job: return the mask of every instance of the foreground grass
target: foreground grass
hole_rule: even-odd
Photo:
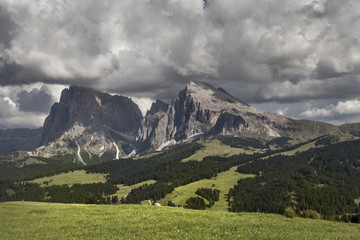
[[[113,239],[249,239],[289,239],[293,240],[300,239],[359,239],[360,230],[359,225],[332,222],[320,220],[301,219],[301,218],[288,219],[280,215],[252,213],[244,213],[240,214],[219,212],[199,211],[173,208],[135,205],[74,205],[39,203],[16,202],[14,203],[0,203],[0,214],[2,222],[0,226],[0,239]]]
[[[104,174],[91,173],[87,174],[85,170],[79,170],[70,172],[66,173],[63,173],[49,177],[39,178],[29,182],[41,184],[41,186],[45,186],[44,182],[48,182],[48,185],[61,185],[66,184],[70,186],[74,184],[82,184],[106,182],[106,175]]]
[[[237,182],[238,180],[249,177],[253,177],[256,175],[248,174],[243,174],[236,172],[237,167],[234,167],[229,170],[225,172],[219,173],[217,177],[214,177],[210,179],[206,179],[198,181],[182,186],[175,188],[174,192],[170,193],[163,199],[158,202],[165,206],[170,199],[177,205],[185,206],[186,200],[191,197],[195,197],[199,195],[194,194],[198,188],[211,188],[220,190],[219,201],[215,202],[214,206],[213,206],[208,210],[221,211],[225,211],[226,213],[228,207],[225,196],[229,191],[229,189],[233,187]]]

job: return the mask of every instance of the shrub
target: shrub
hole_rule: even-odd
[[[304,211],[303,212],[303,217],[306,218],[316,219],[320,219],[321,215],[317,212],[313,210],[306,210]]]
[[[284,212],[284,215],[288,218],[292,218],[296,217],[296,213],[292,207],[287,207]]]
[[[167,202],[167,206],[174,207],[176,206],[174,202],[170,200]]]
[[[215,201],[219,201],[219,198],[220,190],[216,189],[206,188],[199,188],[195,193],[200,196],[208,200],[209,202],[209,203],[207,207],[211,208],[211,206],[213,206]]]

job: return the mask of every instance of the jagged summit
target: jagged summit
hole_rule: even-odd
[[[164,102],[158,99],[154,102],[153,102],[151,107],[150,110],[148,110],[146,115],[153,114],[155,114],[157,112],[166,112],[168,106],[169,105]]]
[[[250,106],[239,99],[233,96],[221,87],[217,88],[216,88],[209,84],[204,82],[198,81],[191,81],[187,84],[186,89],[189,94],[194,94],[196,95],[204,93],[205,90],[209,91],[210,95],[222,100],[227,101],[231,103],[239,102],[247,106]]]
[[[216,88],[207,83],[202,82],[198,82],[190,81],[187,85],[183,93],[182,91],[179,96],[182,94],[185,94],[192,97],[195,102],[201,104],[203,109],[204,108],[214,111],[229,110],[233,109],[252,112],[258,112],[247,104],[241,101],[237,98],[233,96],[221,88]]]

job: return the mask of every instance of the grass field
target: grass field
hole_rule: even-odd
[[[149,180],[137,184],[128,186],[121,184],[117,185],[119,189],[115,194],[111,195],[112,196],[113,196],[117,195],[119,199],[120,199],[128,194],[133,188],[137,188],[143,185],[148,184],[152,184],[157,182],[154,180]]]
[[[17,163],[17,167],[21,168],[28,165],[37,164],[46,164],[46,163],[40,160],[30,157],[24,161],[20,161]]]
[[[29,182],[31,182],[40,184],[43,186],[45,186],[44,182],[48,182],[48,185],[61,185],[66,184],[70,186],[80,183],[81,184],[93,183],[106,182],[106,175],[102,174],[98,174],[92,173],[88,174],[83,170],[77,170],[79,171],[74,171],[66,173],[63,173],[49,177],[39,178]]]
[[[299,147],[295,149],[288,151],[286,151],[270,155],[270,156],[263,157],[262,159],[266,159],[273,156],[283,155],[288,156],[292,156],[296,154],[298,152],[303,152],[307,151],[312,148],[318,148],[323,147],[322,145],[316,146],[315,143],[317,141],[315,141],[302,145]]]
[[[187,158],[182,160],[182,162],[186,162],[191,160],[202,161],[204,157],[208,156],[212,156],[216,155],[221,156],[230,156],[243,153],[253,153],[254,151],[242,149],[243,148],[235,148],[222,144],[219,140],[215,139],[217,140],[209,140],[199,141],[199,143],[203,144],[204,148],[201,149],[191,156]]]
[[[285,152],[279,153],[286,156],[291,156],[295,155],[296,152],[303,152],[307,151],[312,148],[322,147],[321,145],[317,146],[315,145],[315,141],[308,143],[301,146],[300,147],[293,150],[292,150]],[[279,154],[276,154],[272,156],[278,155]]]
[[[248,177],[253,177],[256,175],[246,174],[242,174],[235,171],[237,167],[232,167],[229,171],[223,172],[218,174],[218,176],[210,179],[206,179],[198,181],[182,186],[175,188],[174,192],[168,194],[165,198],[160,200],[159,203],[165,206],[170,199],[177,205],[184,206],[188,198],[198,196],[195,193],[197,189],[202,187],[205,188],[210,188],[219,189],[220,191],[219,201],[215,202],[215,204],[208,210],[219,211],[227,211],[227,203],[225,198],[225,194],[229,193],[229,189],[233,187],[237,182],[240,179]]]
[[[271,155],[272,156],[280,155],[291,156],[295,155],[298,152],[303,152],[307,151],[312,148],[320,148],[324,146],[322,145],[320,145],[316,146],[315,143],[317,141],[312,141],[312,142],[305,144],[297,148],[292,150],[279,153]],[[341,142],[353,140],[359,139],[359,137],[354,136],[350,134],[344,134],[339,136],[339,140],[336,142]],[[299,142],[294,142],[294,144],[297,144]]]
[[[132,158],[135,160],[141,159],[148,158],[161,154],[163,152],[158,151],[160,152],[154,152],[139,156]]]
[[[23,202],[15,202],[11,203],[0,203],[0,214],[2,222],[0,226],[0,238],[5,240],[58,239],[141,239],[224,239],[289,239],[294,240],[299,239],[304,240],[309,239],[313,240],[320,239],[359,239],[360,233],[360,225],[298,218],[289,219],[279,215],[254,213],[243,213],[239,214],[233,213],[202,211],[163,207],[132,205],[75,205]]]

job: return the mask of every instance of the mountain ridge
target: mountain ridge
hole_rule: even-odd
[[[138,106],[129,98],[121,96],[113,95],[87,88],[72,86],[63,90],[60,100],[52,106],[50,113],[45,120],[39,148],[29,153],[30,155],[47,157],[70,154],[74,155],[74,160],[84,164],[99,161],[108,152],[113,160],[123,157],[129,157],[151,151],[159,151],[166,147],[183,142],[190,142],[198,139],[224,135],[229,136],[269,139],[279,137],[287,137],[299,139],[304,141],[321,136],[331,134],[339,135],[345,133],[360,134],[360,123],[347,124],[336,126],[328,123],[308,120],[296,120],[276,113],[268,112],[262,113],[220,88],[216,88],[207,83],[190,81],[176,98],[167,103],[157,99],[143,117]]]

